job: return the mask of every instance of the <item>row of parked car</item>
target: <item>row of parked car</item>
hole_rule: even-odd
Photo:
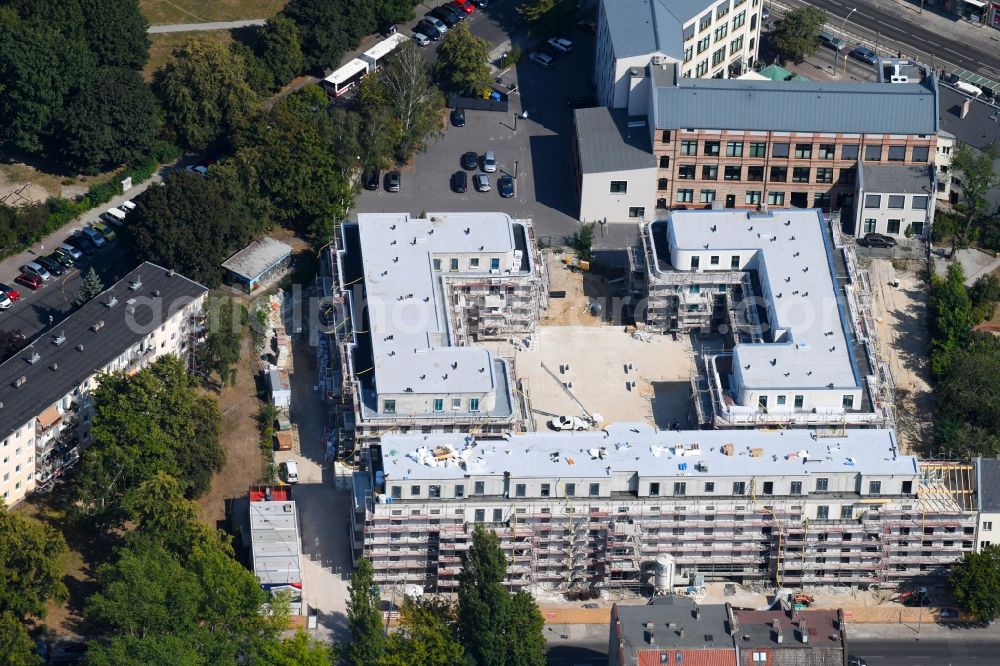
[[[529,55],[529,59],[534,63],[543,69],[550,69],[561,55],[567,54],[573,51],[574,47],[572,41],[562,37],[554,37],[549,39],[538,49],[534,51]]]
[[[474,189],[479,192],[489,192],[491,188],[489,174],[496,172],[498,164],[493,150],[489,150],[480,158],[478,153],[471,151],[464,153],[460,159],[460,163],[463,170],[453,173],[451,180],[451,189],[458,193],[466,193],[468,188],[468,178],[467,171],[475,171],[481,167],[483,172],[474,174],[472,178]],[[504,174],[497,181],[497,189],[501,197],[509,198],[514,196],[514,182],[512,176]]]
[[[437,7],[426,13],[424,17],[415,26],[412,38],[418,45],[424,46],[433,41],[439,41],[450,29],[473,13],[477,7],[481,9],[487,7],[487,0],[453,0],[448,3]]]

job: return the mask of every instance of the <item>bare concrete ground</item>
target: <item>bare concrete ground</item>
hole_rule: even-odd
[[[932,416],[933,402],[929,381],[929,337],[926,306],[927,286],[917,271],[921,271],[922,265],[912,261],[905,269],[897,269],[891,260],[883,258],[871,258],[869,268],[874,294],[875,315],[884,355],[888,361],[897,388],[896,397],[897,432],[904,450],[914,452],[927,449],[932,437]],[[898,287],[890,286],[896,282],[900,283]]]
[[[688,340],[675,341],[666,336],[651,336],[649,342],[636,340],[620,326],[542,326],[538,349],[518,352],[515,358],[518,375],[527,379],[532,407],[538,411],[562,415],[584,415],[580,405],[561,387],[561,383],[571,384],[569,390],[589,413],[600,413],[606,423],[625,421],[645,421],[666,429],[674,419],[686,425],[690,397],[689,378],[693,368],[693,356]],[[543,431],[550,416],[535,414],[536,429]],[[551,370],[555,377],[543,368],[542,363]]]

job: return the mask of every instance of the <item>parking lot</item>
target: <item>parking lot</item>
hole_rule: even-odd
[[[515,83],[519,89],[510,95],[508,113],[467,110],[465,127],[454,127],[448,118],[441,137],[429,139],[426,151],[416,155],[411,164],[401,168],[402,178],[400,193],[389,193],[382,187],[375,191],[362,191],[357,204],[357,212],[409,212],[415,215],[425,211],[501,211],[516,217],[533,218],[538,237],[557,243],[578,229],[576,187],[571,176],[572,110],[567,104],[569,97],[591,95],[593,36],[573,29],[566,36],[576,44],[572,53],[562,55],[550,70],[543,70],[528,59],[528,49],[517,67],[501,74],[501,90]],[[481,155],[488,150],[494,150],[498,163],[497,171],[490,174],[491,192],[476,192],[470,182],[466,194],[453,192],[450,185],[451,174],[461,169],[460,160],[463,153],[473,150]],[[501,198],[495,185],[499,176],[516,174],[515,197]]]

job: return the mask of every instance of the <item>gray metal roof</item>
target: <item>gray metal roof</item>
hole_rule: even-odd
[[[222,263],[222,267],[249,280],[256,278],[291,254],[292,248],[286,244],[270,237],[266,237],[255,241],[239,251]]]
[[[932,193],[932,165],[925,166],[884,165],[862,163],[862,186],[865,192],[874,193],[905,194]]]
[[[969,97],[946,85],[941,85],[940,90],[940,127],[960,141],[983,151],[994,141],[1000,143],[1000,108],[989,104],[981,99],[973,99],[968,114],[963,120],[960,116],[962,104]]]
[[[734,649],[733,637],[728,633],[728,616],[725,604],[708,604],[698,605],[688,597],[671,595],[664,597],[656,598],[654,603],[642,606],[626,605],[616,605],[617,616],[621,623],[622,640],[625,646],[627,656],[634,655],[636,649]],[[652,642],[648,638],[646,623],[652,623]],[[696,608],[701,613],[696,617]],[[675,626],[667,627],[671,622]]]
[[[296,506],[294,501],[259,501],[249,503],[251,538],[251,552],[254,571],[261,583],[270,585],[293,584],[301,584],[300,544]]]
[[[579,147],[581,173],[596,173],[651,168],[655,168],[655,159],[650,146],[649,130],[643,119],[643,126],[630,128],[624,110],[612,110],[605,107],[596,107],[575,110],[576,135]]]
[[[978,472],[978,482],[979,510],[985,512],[1000,512],[1000,459],[994,458],[978,458],[977,462]]]
[[[110,288],[33,341],[29,346],[0,365],[0,437],[6,437],[110,363],[130,347],[148,336],[150,332],[207,291],[205,286],[146,261]],[[129,314],[126,302],[131,298],[138,299],[137,307]],[[66,340],[57,346],[53,339],[61,333]],[[135,278],[141,279],[141,288],[130,289]],[[119,302],[113,308],[106,307],[112,296]],[[15,389],[14,382],[22,376],[27,380]],[[95,332],[92,328],[99,320],[105,324]],[[29,361],[36,352],[39,358],[33,363]],[[48,285],[45,289],[58,289],[58,285]],[[78,345],[83,345],[83,351],[78,351]]]
[[[603,0],[603,6],[614,51],[616,58],[629,57],[659,52],[680,59],[683,54],[683,25],[718,4],[717,0]]]
[[[653,76],[656,83],[656,120],[658,128],[683,128],[776,131],[798,131],[885,134],[936,134],[938,127],[937,84],[933,78],[920,83],[847,83],[804,81],[792,85],[782,82],[736,79],[682,79],[673,86],[660,85],[659,77]]]

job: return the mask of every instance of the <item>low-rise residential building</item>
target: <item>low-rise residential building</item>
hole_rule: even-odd
[[[324,310],[329,332],[320,343],[321,383],[335,411],[333,427],[349,451],[356,440],[364,444],[386,431],[448,432],[455,429],[498,433],[522,428],[527,408],[515,377],[512,358],[502,358],[478,343],[489,340],[503,340],[520,345],[533,345],[539,318],[547,303],[544,270],[536,252],[530,220],[515,220],[502,213],[431,213],[421,219],[402,214],[361,214],[356,224],[343,224],[328,254],[322,288],[330,300]]]
[[[355,473],[352,536],[355,556],[371,560],[379,583],[420,585],[429,590],[455,591],[462,553],[469,547],[476,524],[496,531],[509,564],[507,582],[514,587],[539,586],[545,589],[668,589],[675,584],[687,584],[692,576],[783,585],[891,586],[917,577],[941,574],[942,568],[974,547],[976,520],[968,472],[903,455],[891,429],[854,429],[834,437],[808,430],[752,431],[657,431],[648,425],[625,423],[590,432],[513,434],[490,442],[467,434],[387,435],[364,452],[365,471]],[[666,581],[655,581],[665,556],[673,562]]]
[[[896,237],[923,237],[933,223],[936,200],[936,168],[932,165],[910,166],[899,165],[865,164],[859,162],[854,226],[855,236],[860,237],[868,233],[876,233]]]
[[[16,504],[31,491],[52,481],[79,458],[80,451],[89,441],[92,410],[90,399],[102,373],[122,371],[134,373],[166,354],[185,356],[193,353],[197,324],[207,292],[205,286],[147,261],[0,365],[0,434],[3,459],[0,489],[7,505]]]
[[[759,47],[760,19],[763,3],[755,0],[603,0],[599,4],[596,31],[594,77],[599,101],[604,106],[623,108],[629,105],[630,72],[635,69],[644,70],[648,64],[678,64],[683,76],[701,78],[738,76],[750,69],[756,60]]]
[[[273,238],[266,237],[254,241],[226,260],[222,265],[226,272],[227,282],[248,293],[252,293],[281,276],[290,266],[292,248],[286,244]]]
[[[976,458],[975,465],[977,478],[976,482],[978,490],[977,500],[978,522],[976,543],[978,552],[990,545],[1000,545],[1000,458]]]
[[[939,163],[939,182],[943,185],[941,193],[949,196],[953,203],[959,201],[961,190],[961,175],[952,173],[950,169],[950,155],[956,143],[963,143],[983,153],[1000,145],[1000,106],[995,98],[990,100],[972,96],[949,85],[942,85],[940,92],[940,122],[942,130],[950,137],[950,141],[943,141],[940,145],[941,159]],[[990,211],[1000,210],[1000,187],[995,187],[986,194],[987,206]],[[1000,155],[994,159],[994,172],[1000,174]]]
[[[304,609],[302,601],[301,545],[296,504],[292,499],[290,486],[252,486],[249,492],[247,532],[249,536],[250,556],[252,568],[262,587],[272,597],[280,593],[287,596],[292,614],[301,614]]]

